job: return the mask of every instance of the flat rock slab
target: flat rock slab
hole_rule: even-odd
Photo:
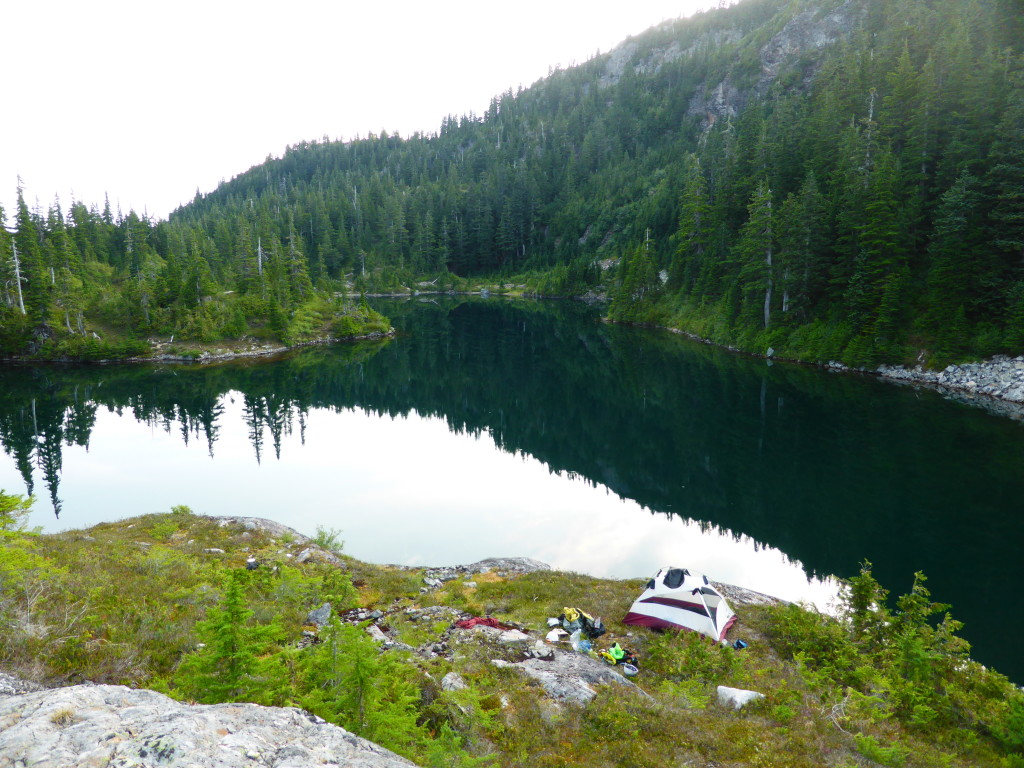
[[[348,768],[407,768],[414,764],[389,751],[299,709],[267,707],[250,704],[187,705],[152,691],[131,689],[123,686],[84,685],[0,697],[0,768],[130,768],[305,768],[312,765],[341,766]]]
[[[529,658],[521,662],[511,662],[500,660],[491,661],[497,666],[515,669],[538,681],[550,697],[559,701],[586,704],[596,697],[597,693],[594,686],[609,685],[621,685],[647,696],[643,691],[619,671],[604,662],[583,654],[562,651],[538,642],[538,649],[544,650],[546,655],[554,654],[552,659]]]
[[[310,539],[291,528],[275,521],[264,518],[236,516],[211,516],[209,518],[214,520],[221,526],[238,525],[251,530],[261,531],[273,537],[279,538],[290,536],[297,545],[305,545]]]

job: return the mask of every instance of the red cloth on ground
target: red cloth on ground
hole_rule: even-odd
[[[493,618],[489,617],[473,617],[473,618],[457,621],[454,626],[461,629],[468,629],[477,626],[486,626],[504,630],[516,629],[513,626],[504,624]]]

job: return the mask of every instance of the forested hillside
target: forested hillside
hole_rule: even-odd
[[[856,365],[907,359],[926,349],[932,361],[1024,349],[1024,6],[1017,0],[745,0],[734,6],[661,25],[581,65],[557,71],[530,87],[496,95],[483,115],[451,116],[435,134],[304,142],[232,179],[158,223],[75,204],[66,218],[55,206],[46,216],[19,206],[13,241],[26,262],[25,313],[73,333],[82,310],[137,330],[214,337],[238,335],[266,316],[283,333],[312,293],[456,287],[464,276],[500,277],[552,296],[607,290],[613,319],[674,325],[728,344],[819,360],[839,358]],[[9,241],[0,238],[8,319],[18,312]]]

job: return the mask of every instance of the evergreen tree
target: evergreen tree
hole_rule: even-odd
[[[977,179],[965,172],[943,196],[936,214],[934,231],[929,246],[931,265],[927,278],[928,308],[926,314],[926,326],[936,338],[943,353],[954,352],[954,346],[964,340],[955,338],[967,329],[967,309],[973,314],[977,301],[979,310],[985,302],[992,299],[990,293],[994,287],[998,276],[981,239],[983,230]],[[950,309],[963,313],[962,323],[950,323]]]
[[[780,208],[777,225],[779,248],[777,273],[780,277],[780,286],[783,292],[782,313],[792,312],[802,321],[809,319],[814,307],[823,297],[827,282],[828,232],[825,201],[813,172],[809,171],[798,194],[789,194]]]
[[[409,673],[409,669],[390,654],[382,654],[370,637],[358,627],[343,625],[335,618],[323,632],[324,642],[312,649],[304,663],[305,689],[311,692],[301,701],[304,707],[357,734],[406,756],[412,756],[427,740],[428,733],[418,721],[419,692]]]
[[[49,322],[49,315],[53,302],[52,284],[44,264],[41,246],[41,233],[24,200],[22,187],[18,185],[17,196],[16,232],[13,239],[13,247],[17,249],[17,256],[23,281],[23,296],[26,312],[34,324],[46,326]]]
[[[226,572],[223,583],[224,591],[220,607],[209,610],[209,617],[196,625],[196,632],[205,646],[191,653],[182,660],[171,681],[177,696],[204,703],[251,700],[257,698],[266,681],[263,677],[264,668],[259,657],[275,636],[277,629],[274,625],[262,626],[251,624],[254,614],[247,603],[248,572],[242,569],[233,569]]]
[[[751,197],[748,209],[749,217],[741,229],[734,255],[738,263],[738,284],[743,297],[744,314],[750,316],[757,308],[761,315],[764,329],[770,326],[773,296],[776,279],[773,259],[775,246],[774,237],[774,218],[772,206],[772,194],[766,182],[761,181]]]
[[[308,270],[308,263],[300,249],[299,240],[294,228],[294,219],[290,218],[289,225],[287,271],[287,281],[291,302],[300,303],[310,296],[312,292],[312,285]]]
[[[675,248],[669,271],[669,288],[689,293],[695,290],[711,288],[713,270],[708,262],[708,248],[711,235],[711,203],[708,196],[707,185],[697,155],[690,155],[686,161],[686,170],[682,193],[678,227],[675,234]]]

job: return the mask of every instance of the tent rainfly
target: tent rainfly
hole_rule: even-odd
[[[721,593],[710,584],[706,576],[691,573],[685,569],[671,567],[661,569],[647,584],[645,590],[634,602],[625,618],[623,623],[652,628],[668,628],[681,629],[703,633],[717,642],[724,640],[726,633],[736,620],[736,616]]]

